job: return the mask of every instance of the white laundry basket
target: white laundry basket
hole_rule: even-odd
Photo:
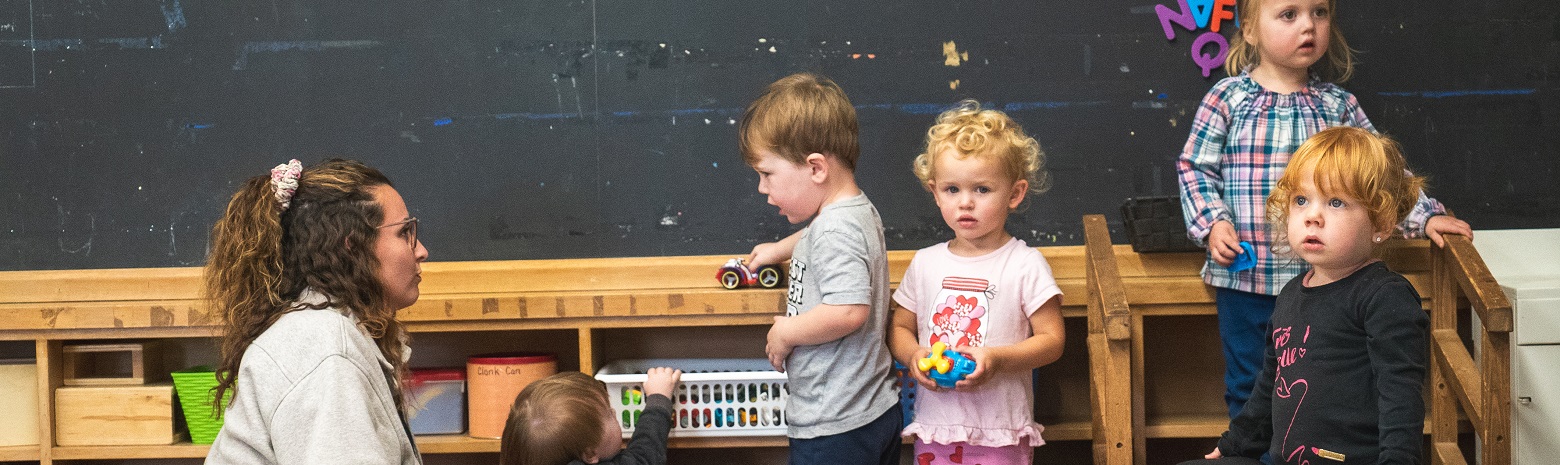
[[[673,400],[675,411],[670,437],[773,436],[784,436],[787,430],[784,408],[789,394],[785,374],[774,371],[766,359],[634,359],[615,361],[601,368],[594,377],[607,385],[610,401],[626,437],[631,436],[643,409],[643,386],[648,368],[670,367],[684,371]]]

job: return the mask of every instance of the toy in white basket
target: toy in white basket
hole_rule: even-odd
[[[621,420],[623,434],[630,437],[638,425],[637,413],[645,407],[638,399],[649,395],[645,371],[647,367],[674,366],[686,370],[672,399],[678,405],[670,437],[763,436],[785,436],[787,428],[783,409],[788,399],[786,375],[775,371],[766,359],[654,359],[620,360],[609,363],[598,371],[596,378],[607,385],[615,416]]]

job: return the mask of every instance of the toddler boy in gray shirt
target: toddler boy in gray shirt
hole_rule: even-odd
[[[745,111],[739,133],[744,158],[759,173],[759,190],[793,225],[811,220],[810,226],[782,241],[757,245],[747,261],[754,266],[790,260],[787,316],[777,318],[767,337],[766,353],[776,369],[787,373],[790,395],[786,408],[791,463],[899,464],[902,416],[885,336],[889,321],[889,291],[883,229],[879,213],[854,182],[854,170],[859,151],[855,110],[838,85],[825,78],[804,73],[781,78]]]

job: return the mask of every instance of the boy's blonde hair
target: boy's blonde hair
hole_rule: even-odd
[[[1226,72],[1233,76],[1239,75],[1249,66],[1260,64],[1260,44],[1247,42],[1244,37],[1244,32],[1249,28],[1254,34],[1260,26],[1261,20],[1259,12],[1263,0],[1239,0],[1237,4],[1239,27],[1231,39],[1225,65]],[[1348,81],[1352,76],[1355,59],[1354,50],[1349,47],[1336,21],[1337,0],[1328,0],[1329,46],[1320,63],[1312,65],[1312,69],[1321,80],[1337,84]]]
[[[1045,156],[1037,140],[1025,134],[1021,126],[1008,115],[1001,111],[981,108],[976,100],[963,100],[954,107],[941,113],[927,133],[924,152],[918,155],[913,163],[914,172],[924,185],[936,179],[935,162],[937,154],[947,147],[953,149],[961,160],[970,157],[994,158],[1001,162],[1004,172],[1010,180],[1027,180],[1030,192],[1041,193],[1049,188],[1049,176],[1044,170]]]
[[[598,446],[606,430],[601,418],[610,410],[605,384],[581,372],[569,371],[556,374],[530,384],[515,399],[501,439],[500,465],[563,465],[584,457]]]
[[[854,107],[841,88],[829,79],[809,73],[798,73],[783,78],[769,85],[763,95],[750,104],[744,113],[739,130],[739,143],[744,158],[749,165],[755,165],[759,159],[758,150],[767,149],[795,164],[802,164],[808,154],[819,153],[836,157],[844,167],[853,172],[859,155],[858,124]]]
[[[1365,207],[1375,230],[1386,230],[1397,224],[1412,211],[1424,186],[1424,179],[1409,173],[1398,145],[1389,138],[1356,127],[1334,127],[1320,132],[1307,139],[1293,154],[1286,169],[1266,200],[1267,213],[1275,246],[1287,245],[1287,223],[1290,207],[1303,173],[1309,171],[1314,185],[1323,193],[1329,195],[1344,195],[1355,199]]]

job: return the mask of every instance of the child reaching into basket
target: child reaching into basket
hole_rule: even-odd
[[[671,399],[683,373],[673,368],[653,368],[648,370],[644,388],[644,411],[638,416],[633,435],[625,449],[622,440],[622,428],[610,403],[606,384],[584,373],[571,371],[556,374],[527,386],[515,399],[501,440],[500,465],[563,465],[583,464],[666,465],[667,438],[672,424],[674,405]]]
[[[968,100],[940,115],[927,134],[925,152],[915,159],[914,171],[930,192],[955,238],[917,251],[893,297],[894,312],[889,341],[894,358],[912,368],[939,342],[977,362],[974,371],[950,390],[941,388],[923,372],[910,368],[922,391],[916,395],[914,422],[904,429],[903,436],[916,436],[915,456],[919,465],[954,463],[1032,464],[1033,447],[1043,444],[1043,427],[1033,421],[1032,370],[1060,359],[1064,342],[1060,291],[1046,261],[1038,251],[1005,232],[1005,221],[1031,191],[1043,191],[1047,183],[1039,142],[1025,135],[1017,123],[1001,111],[981,109],[978,102]]]

